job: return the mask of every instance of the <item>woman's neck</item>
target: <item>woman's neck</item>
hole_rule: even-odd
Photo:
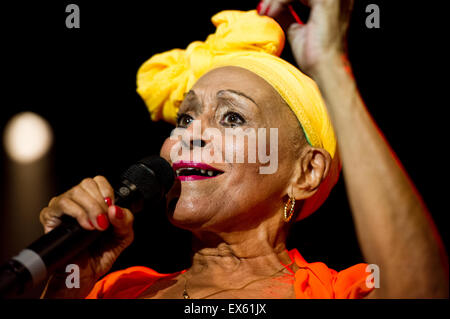
[[[191,275],[203,273],[204,274],[225,275],[238,272],[263,276],[272,274],[282,267],[291,263],[291,261],[285,245],[286,233],[271,234],[263,224],[262,226],[255,229],[231,233],[223,233],[199,232],[194,234],[193,247],[193,262],[190,271]]]

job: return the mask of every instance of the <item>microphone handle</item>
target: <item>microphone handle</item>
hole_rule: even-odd
[[[69,263],[73,258],[86,249],[105,232],[94,230],[87,230],[81,227],[76,219],[68,215],[64,215],[60,217],[62,223],[56,227],[51,231],[39,238],[26,248],[21,251],[17,256],[13,257],[0,267],[0,297],[10,297],[22,294],[30,286],[37,286],[56,270]],[[127,190],[128,187],[120,187],[115,194],[115,204],[124,207],[129,207],[132,212],[137,212],[141,210],[143,206],[143,200],[139,200],[139,196],[132,191]],[[110,227],[105,233],[111,231]]]
[[[46,279],[49,275],[69,261],[94,242],[98,238],[103,234],[99,230],[89,231],[84,229],[78,224],[77,220],[67,215],[61,216],[61,224],[46,234],[42,236],[9,260],[0,268],[0,297],[12,297],[18,295],[23,294],[26,288],[38,285]]]

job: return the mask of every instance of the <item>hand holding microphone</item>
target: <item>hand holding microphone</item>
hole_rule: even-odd
[[[104,231],[111,227],[103,241],[95,244],[70,262],[79,266],[80,277],[83,281],[80,286],[81,290],[71,291],[82,295],[86,295],[98,279],[108,271],[121,253],[126,248],[132,243],[134,237],[133,224],[134,217],[130,210],[112,204],[115,200],[113,188],[103,175],[92,178],[86,178],[82,182],[63,194],[52,199],[47,207],[40,212],[40,220],[47,234],[61,223],[61,216],[66,215],[74,217],[82,228],[91,231]],[[60,289],[54,289],[51,282],[45,297],[60,293]]]
[[[47,207],[40,212],[40,219],[46,233],[17,255],[0,267],[0,296],[10,296],[18,293],[31,283],[36,286],[58,270],[64,269],[67,264],[77,264],[80,270],[80,279],[84,289],[77,290],[78,294],[70,297],[85,297],[96,281],[109,270],[122,251],[132,243],[134,237],[133,226],[133,213],[140,212],[146,203],[146,208],[151,208],[149,204],[162,200],[173,185],[175,177],[172,167],[167,161],[158,156],[146,158],[129,167],[122,175],[119,184],[113,189],[107,180],[101,176],[84,179],[81,183],[65,193],[52,199]],[[51,285],[51,279],[47,294],[63,297],[68,291],[61,282]]]

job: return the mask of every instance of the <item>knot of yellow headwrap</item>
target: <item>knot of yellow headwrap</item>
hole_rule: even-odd
[[[217,31],[209,36],[204,42],[198,41],[192,42],[185,50],[177,49],[154,55],[141,66],[137,75],[137,90],[145,102],[154,121],[162,119],[175,124],[178,109],[184,96],[201,76],[215,68],[223,66],[236,66],[244,68],[262,77],[276,90],[296,115],[310,144],[327,150],[333,159],[331,171],[315,195],[305,202],[299,218],[304,218],[318,208],[326,198],[337,180],[340,167],[336,149],[336,138],[323,100],[315,82],[287,62],[278,57],[281,53],[284,46],[285,36],[280,26],[271,18],[258,15],[255,9],[247,12],[237,11],[223,11],[213,16],[212,21]]]
[[[138,72],[137,79],[137,90],[147,105],[154,121],[162,119],[174,124],[178,108],[185,94],[201,76],[211,69],[214,64],[225,57],[229,57],[229,53],[242,52],[264,52],[270,55],[280,55],[284,45],[284,34],[281,28],[271,18],[259,16],[255,10],[250,12],[230,11],[223,11],[213,16],[212,21],[217,28],[215,33],[208,36],[207,40],[203,42],[199,41],[192,42],[185,50],[177,49],[154,55],[142,65]]]

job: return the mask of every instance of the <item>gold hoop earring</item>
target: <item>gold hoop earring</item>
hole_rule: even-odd
[[[285,204],[284,211],[284,220],[285,222],[289,222],[290,221],[292,217],[294,212],[295,202],[295,198],[289,197],[289,199],[287,203]],[[290,204],[289,215],[288,212],[288,207]]]

